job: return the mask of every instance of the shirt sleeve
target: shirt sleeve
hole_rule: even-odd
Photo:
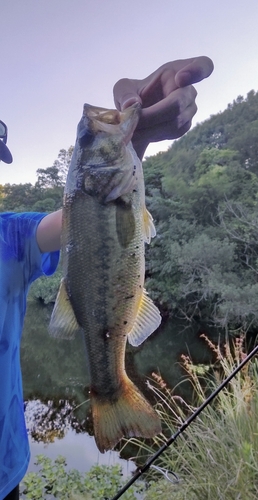
[[[59,259],[59,251],[48,253],[42,253],[39,248],[36,237],[37,228],[39,223],[47,214],[43,213],[25,212],[26,213],[5,214],[6,219],[4,238],[5,236],[5,255],[2,256],[3,261],[5,260],[14,259],[19,262],[23,262],[25,266],[28,283],[32,283],[36,279],[42,275],[46,275],[48,276],[54,273],[57,267]]]

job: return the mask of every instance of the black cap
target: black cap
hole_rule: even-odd
[[[9,164],[12,163],[13,160],[12,155],[10,151],[4,142],[0,139],[0,160],[4,161],[4,162]]]

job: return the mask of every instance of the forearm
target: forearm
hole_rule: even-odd
[[[37,229],[37,240],[39,247],[42,252],[50,252],[55,251],[60,249],[61,245],[61,240],[62,218],[62,209],[52,213],[43,218],[40,222]]]

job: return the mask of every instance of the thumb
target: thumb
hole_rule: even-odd
[[[142,101],[137,91],[137,81],[135,80],[125,78],[118,81],[115,85],[113,89],[114,101],[117,109],[121,111],[136,103],[142,104]]]

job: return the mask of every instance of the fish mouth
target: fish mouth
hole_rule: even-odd
[[[110,110],[103,109],[101,108],[93,107],[89,109],[86,108],[87,112],[87,116],[92,119],[94,119],[100,121],[100,122],[112,125],[119,125],[121,122],[121,113],[117,110],[114,109]],[[85,111],[85,106],[84,109]]]
[[[126,145],[130,142],[139,119],[141,108],[140,103],[136,103],[122,111],[118,111],[117,109],[108,109],[87,104],[84,104],[83,115],[86,118],[92,133],[96,134],[101,131],[110,134],[116,134],[119,128],[123,133],[124,137],[124,141]]]
[[[97,120],[103,123],[114,125],[118,125],[128,119],[133,117],[134,114],[138,115],[141,108],[141,105],[138,103],[136,103],[131,106],[127,108],[123,111],[119,111],[116,109],[110,109],[94,106],[88,104],[84,104],[83,114],[87,116],[88,118]]]

